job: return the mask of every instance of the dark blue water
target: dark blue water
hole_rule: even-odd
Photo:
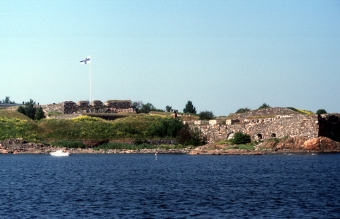
[[[171,155],[159,154],[157,161],[154,154],[140,155],[75,155],[57,158],[47,155],[0,155],[0,218],[340,218],[340,154],[314,155],[289,155],[245,156],[207,156]]]

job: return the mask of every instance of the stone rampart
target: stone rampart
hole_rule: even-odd
[[[215,120],[211,120],[208,122],[195,122],[189,126],[198,128],[207,138],[208,142],[211,143],[227,139],[233,136],[234,133],[238,132],[242,132],[250,135],[252,139],[256,140],[260,139],[279,138],[287,136],[292,137],[299,136],[303,136],[311,138],[314,137],[318,137],[319,127],[318,115],[314,114],[312,115],[300,114],[286,108],[271,108],[269,109],[263,109],[247,113],[237,114],[233,114],[231,119],[226,120],[225,124],[221,124]],[[283,113],[281,114],[275,114],[277,113]]]
[[[104,105],[111,108],[120,109],[127,109],[131,108],[132,104],[132,101],[130,100],[109,100],[105,102]]]
[[[66,101],[61,103],[44,105],[42,107],[46,115],[50,112],[58,112],[62,114],[68,114],[91,113],[110,113],[129,112],[133,112],[135,111],[131,108],[132,104],[131,100],[109,100],[104,103],[99,100],[95,100],[90,103],[87,101],[80,101],[76,103],[72,101]]]

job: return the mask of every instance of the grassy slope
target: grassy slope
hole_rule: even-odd
[[[82,116],[72,119],[46,119],[36,122],[21,114],[15,111],[4,110],[0,110],[0,139],[17,138],[23,138],[29,140],[48,141],[64,139],[67,140],[104,140],[127,139],[133,139],[142,136],[146,136],[148,135],[147,131],[149,127],[164,118],[169,118],[169,115],[153,115],[133,116],[129,116],[110,121],[99,118],[86,116]]]
[[[38,127],[38,125],[32,120],[18,112],[10,110],[0,110],[0,139],[17,138],[35,138],[36,136],[36,131]]]
[[[39,127],[37,131],[37,134],[41,140],[56,140],[60,139],[73,140],[104,140],[127,139],[135,139],[133,138],[148,136],[148,129],[151,125],[156,123],[167,117],[155,115],[154,116],[146,115],[144,116],[131,116],[117,119],[112,121],[108,121],[100,118],[86,116],[82,116],[72,119],[45,119],[39,122]]]
[[[0,139],[17,138],[24,138],[28,140],[42,140],[46,141],[63,139],[70,140],[104,140],[127,139],[133,139],[142,136],[148,136],[147,130],[151,125],[156,123],[163,118],[170,118],[172,113],[151,112],[150,114],[136,115],[130,116],[126,115],[122,118],[118,118],[112,121],[108,121],[100,118],[84,116],[73,119],[44,119],[38,122],[34,121],[23,115],[15,111],[6,109],[2,109],[0,112]],[[180,120],[198,120],[198,115],[184,116],[179,115]]]

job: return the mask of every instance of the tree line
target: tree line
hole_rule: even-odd
[[[46,117],[42,108],[41,107],[36,105],[36,102],[31,99],[27,102],[24,102],[24,106],[19,106],[17,110],[19,112],[34,120],[40,120]]]
[[[153,104],[149,103],[144,104],[142,101],[136,101],[132,103],[132,108],[138,113],[148,113],[152,111],[167,112],[171,112],[178,111],[169,106],[170,105],[165,106],[165,110],[161,109],[157,109]],[[208,110],[202,111],[197,114],[197,111],[192,102],[192,101],[189,100],[186,104],[183,110],[183,113],[192,114],[198,115],[200,120],[207,120],[212,119],[215,117],[212,111],[206,111]]]

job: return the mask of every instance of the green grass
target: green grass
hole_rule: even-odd
[[[96,149],[103,149],[107,150],[112,149],[125,149],[129,150],[146,149],[155,149],[158,147],[154,145],[144,144],[146,143],[137,145],[126,143],[114,143],[110,142],[101,145],[95,148]]]
[[[21,120],[25,120],[33,124],[34,122],[33,120],[22,114],[16,111],[3,109],[4,110],[0,110],[0,117],[16,118]]]
[[[246,144],[240,144],[236,145],[231,143],[231,140],[223,140],[215,143],[219,145],[223,144],[228,145],[227,148],[228,149],[240,149],[249,150],[253,150],[255,149],[254,145],[255,145],[258,143],[254,141]]]
[[[32,139],[32,140],[36,139],[37,134],[36,131],[38,127],[38,126],[35,121],[32,120],[22,114],[15,111],[7,110],[0,110],[0,140],[2,140],[12,138],[21,138]]]
[[[61,112],[56,111],[52,111],[48,113],[49,118],[50,117],[53,117],[63,115]]]
[[[255,149],[254,145],[250,143],[251,144],[242,144],[233,146],[228,149],[238,149],[249,150],[253,150]]]
[[[87,148],[87,147],[83,142],[79,141],[73,141],[65,140],[61,140],[59,141],[51,142],[51,145],[59,147],[74,148]]]
[[[120,149],[135,150],[140,149],[138,150],[145,149],[168,149],[166,150],[173,149],[182,149],[186,147],[182,145],[151,145],[146,143],[140,144],[134,144],[124,143],[110,142],[101,145],[95,148],[96,149],[103,149],[107,150],[114,149]]]
[[[309,115],[316,114],[311,111],[307,110],[299,109],[292,107],[285,107],[287,108],[300,113],[302,114],[306,114]]]
[[[92,140],[112,140],[146,138],[151,138],[150,128],[155,124],[158,124],[165,120],[168,120],[170,117],[162,115],[140,115],[136,116],[132,115],[127,115],[121,118],[110,121],[95,117],[87,116],[81,116],[71,119],[43,119],[39,121],[34,121],[22,114],[16,111],[4,110],[0,110],[0,140],[11,138],[22,138],[29,141],[53,142],[64,139],[73,141]]]

